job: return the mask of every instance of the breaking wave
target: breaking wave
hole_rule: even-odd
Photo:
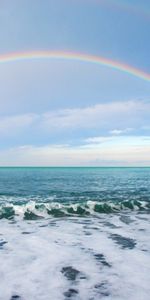
[[[150,201],[128,200],[124,201],[107,201],[103,202],[89,201],[82,203],[68,203],[46,202],[48,203],[43,202],[39,203],[34,201],[30,201],[26,203],[21,203],[17,204],[13,203],[4,203],[0,205],[0,219],[6,218],[7,219],[12,219],[17,216],[22,218],[26,220],[35,220],[43,218],[47,218],[51,216],[55,217],[80,216],[96,216],[102,213],[107,214],[129,211],[143,211],[150,212]]]

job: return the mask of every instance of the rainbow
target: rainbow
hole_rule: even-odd
[[[103,66],[116,70],[120,71],[144,80],[150,82],[150,74],[124,63],[113,60],[98,56],[81,53],[72,52],[60,51],[32,51],[30,52],[25,52],[11,53],[0,55],[0,64],[4,64],[6,63],[23,61],[38,60],[44,59],[45,60],[66,60],[82,62]]]

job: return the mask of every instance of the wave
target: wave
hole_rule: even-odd
[[[42,203],[38,203],[34,201],[30,201],[26,203],[21,203],[17,204],[13,203],[4,203],[0,205],[0,219],[4,218],[8,219],[12,219],[17,216],[22,218],[26,220],[34,220],[43,218],[47,218],[51,216],[54,217],[81,216],[90,216],[102,214],[108,214],[129,211],[143,211],[150,212],[150,201],[128,200],[124,201],[107,201],[103,202],[89,201],[83,203],[79,202],[75,203],[60,203],[54,202]]]

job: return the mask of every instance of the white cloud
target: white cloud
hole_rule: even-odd
[[[17,115],[2,117],[0,119],[0,135],[3,135],[8,136],[14,134],[16,135],[17,134],[21,133],[25,128],[29,128],[32,124],[37,118],[38,117],[34,114],[24,114],[22,115]]]
[[[119,129],[114,129],[109,132],[110,134],[114,135],[118,135],[130,132],[134,130],[133,128],[126,128],[121,130]]]
[[[113,136],[102,136],[90,137],[84,140],[84,142],[86,142],[86,144],[82,146],[84,147],[100,147],[104,145],[102,144],[106,144],[108,147],[108,144],[115,145],[120,144],[123,146],[127,145],[128,146],[132,146],[130,145],[136,146],[134,145],[139,145],[143,146],[148,144],[149,146],[150,140],[150,136],[137,136],[131,135],[123,136],[125,135],[119,136],[115,136],[111,135]]]
[[[55,110],[41,114],[26,114],[20,115],[6,116],[0,117],[0,135],[6,135],[19,134],[25,130],[29,131],[29,134],[32,135],[38,130],[40,140],[40,134],[43,135],[50,133],[66,131],[74,129],[79,130],[86,129],[99,130],[103,131],[104,130],[113,135],[118,135],[128,133],[134,129],[132,128],[138,129],[143,128],[148,128],[149,124],[150,116],[150,103],[142,101],[128,101],[124,102],[119,102],[107,103],[99,104],[82,108]]]
[[[28,166],[84,166],[88,165],[103,166],[113,165],[132,166],[137,165],[141,166],[148,165],[150,166],[150,136],[144,137],[143,136],[139,137],[124,137],[115,137],[98,138],[89,139],[90,143],[82,146],[56,145],[50,145],[38,147],[30,145],[18,147],[19,148],[11,148],[7,150],[0,150],[0,165],[3,166],[21,165]],[[103,138],[103,144],[99,143]]]
[[[79,128],[100,128],[104,129],[113,130],[114,126],[119,127],[119,131],[113,133],[119,134],[125,132],[131,131],[132,127],[137,126],[144,126],[145,122],[150,118],[150,103],[142,101],[127,101],[125,102],[116,102],[99,104],[83,108],[71,109],[62,110],[46,113],[42,118],[42,126],[50,130],[56,128],[54,129]]]

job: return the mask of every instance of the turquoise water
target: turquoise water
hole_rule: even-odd
[[[26,299],[37,300],[58,299],[97,300],[101,299],[122,300],[149,300],[150,289],[149,285],[150,277],[150,168],[0,168],[0,280],[1,284],[0,293],[0,300]]]
[[[105,213],[115,212],[128,209],[131,210],[150,210],[150,168],[0,168],[0,196],[1,208],[0,217],[6,216],[8,211],[8,217],[15,214],[15,205],[28,205],[32,201],[36,206],[37,210],[46,211],[47,206],[47,213],[56,216],[62,216],[71,214],[86,215],[92,214],[92,212]]]

